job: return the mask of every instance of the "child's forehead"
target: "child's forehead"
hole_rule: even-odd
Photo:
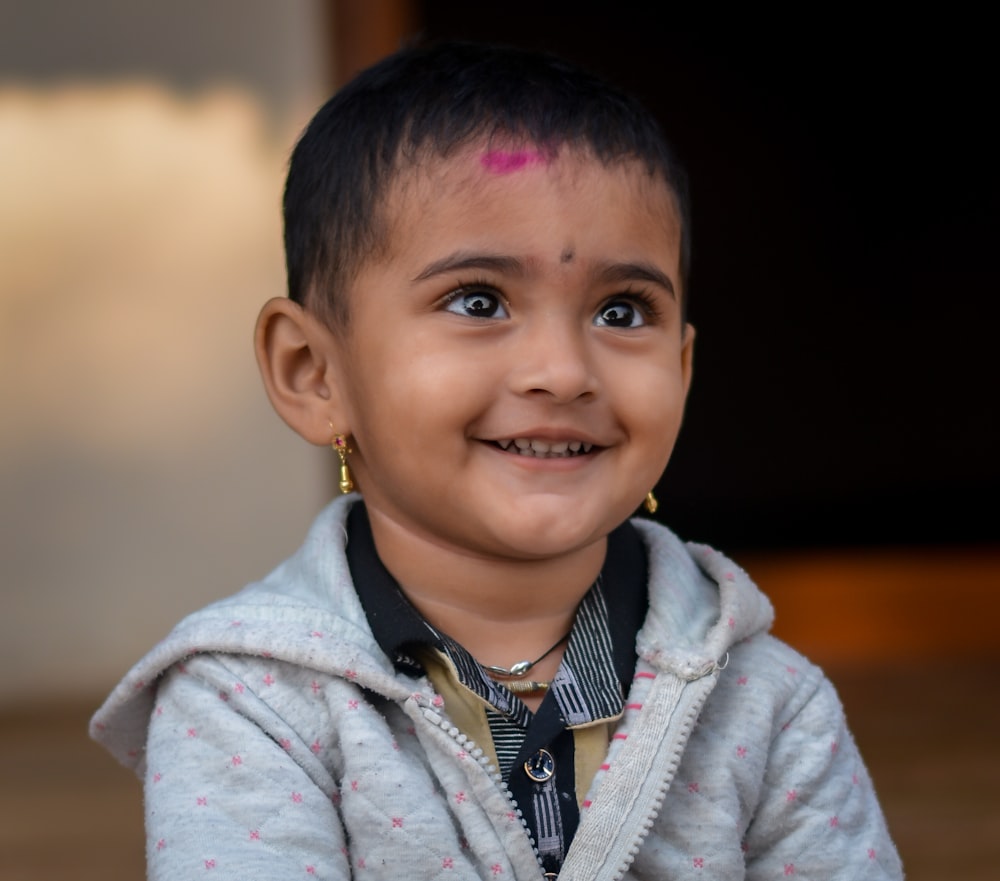
[[[386,200],[389,226],[409,209],[432,206],[446,200],[463,200],[473,203],[514,187],[524,188],[525,184],[542,176],[557,180],[569,187],[588,189],[596,195],[608,190],[599,183],[615,182],[624,188],[637,213],[649,214],[668,222],[677,222],[679,215],[677,203],[673,190],[661,176],[639,160],[626,158],[612,162],[604,162],[587,149],[565,146],[554,148],[527,143],[482,141],[454,150],[446,155],[430,154],[400,164]],[[525,198],[531,198],[531,189],[526,187]]]

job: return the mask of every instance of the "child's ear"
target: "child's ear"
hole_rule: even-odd
[[[685,398],[689,390],[693,372],[693,355],[695,335],[695,328],[690,324],[685,322],[682,338],[682,349],[681,353],[682,363],[682,374]]]
[[[282,297],[272,299],[263,306],[257,321],[255,335],[255,353],[267,394],[276,412],[297,433],[311,443],[324,446],[332,441],[333,432],[348,434],[351,427],[344,423],[345,409],[335,381],[337,374],[336,358],[339,351],[339,342],[334,333],[316,317],[294,301]]]

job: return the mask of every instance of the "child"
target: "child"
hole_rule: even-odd
[[[317,113],[292,155],[284,203],[290,298],[267,302],[259,318],[255,345],[267,393],[280,416],[311,444],[331,444],[340,464],[342,497],[321,513],[301,550],[261,582],[188,618],[129,674],[95,717],[92,734],[145,779],[149,877],[431,879],[900,878],[900,864],[832,687],[815,667],[770,636],[771,606],[737,567],[707,547],[683,544],[662,526],[628,517],[651,493],[672,452],[691,375],[694,331],[685,321],[688,214],[684,177],[651,117],[631,99],[571,66],[533,53],[466,45],[406,50],[363,73]]]

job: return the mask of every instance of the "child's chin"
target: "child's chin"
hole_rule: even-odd
[[[562,556],[585,547],[604,537],[611,529],[604,529],[598,524],[587,524],[579,523],[571,524],[561,523],[552,519],[541,518],[523,521],[497,535],[501,542],[509,548],[512,555],[528,559],[538,560]]]

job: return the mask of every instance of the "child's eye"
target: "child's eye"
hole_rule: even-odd
[[[445,310],[459,315],[476,318],[505,318],[509,317],[499,295],[493,292],[479,288],[461,288],[449,295],[445,304]]]
[[[647,323],[647,317],[643,310],[635,303],[628,299],[616,298],[605,303],[600,309],[594,319],[594,325],[617,328],[629,328],[641,326]]]

